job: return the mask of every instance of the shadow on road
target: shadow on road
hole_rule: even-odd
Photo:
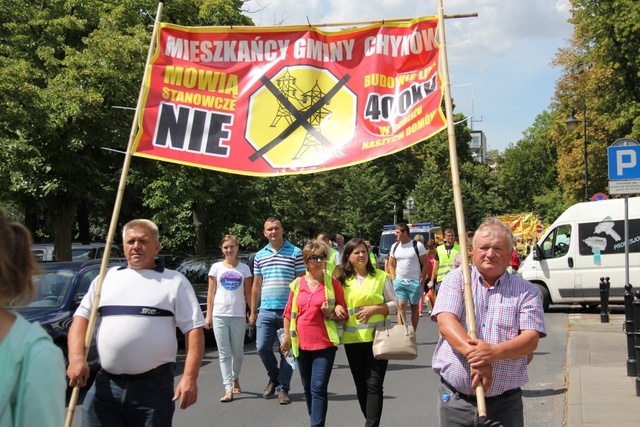
[[[579,313],[600,313],[601,309],[598,304],[591,304],[588,306],[583,307],[581,304],[565,305],[558,304],[560,305],[551,305],[547,311],[547,313],[564,313],[568,314]],[[609,304],[609,314],[624,314],[624,305],[618,304]]]
[[[565,394],[567,390],[566,388],[562,388],[558,389],[554,389],[532,390],[522,390],[522,396],[527,398],[538,397],[546,397]]]

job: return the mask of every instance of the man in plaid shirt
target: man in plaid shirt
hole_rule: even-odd
[[[522,394],[520,387],[528,382],[527,367],[538,344],[539,338],[546,336],[541,295],[537,287],[529,282],[507,272],[513,246],[513,237],[510,229],[495,218],[489,218],[477,229],[473,241],[471,276],[478,339],[469,338],[463,294],[463,276],[460,268],[450,272],[443,281],[431,318],[439,324],[440,338],[434,353],[432,365],[434,370],[441,378],[439,389],[438,412],[441,426],[475,426],[478,417],[475,396],[475,387],[482,382],[486,398],[488,425],[497,426],[524,426]]]

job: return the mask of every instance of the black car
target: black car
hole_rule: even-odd
[[[206,303],[208,288],[208,274],[211,267],[214,263],[222,261],[224,258],[220,252],[213,254],[189,257],[183,260],[176,270],[184,275],[190,282],[193,286],[201,306],[204,315],[206,316]],[[256,338],[255,333],[255,326],[250,326],[248,320],[250,313],[250,308],[247,304],[246,312],[247,320],[247,325],[245,335],[245,343],[253,342]],[[238,261],[248,264],[253,275],[253,267],[252,263],[254,252],[246,251],[238,251]],[[207,333],[207,341],[211,340],[211,334]]]
[[[198,255],[185,258],[175,269],[177,271],[183,274],[194,285],[202,285],[208,283],[208,274],[211,266],[217,262],[223,261],[224,257],[220,252],[214,254]],[[251,271],[253,274],[253,265],[248,262],[254,253],[249,251],[238,251],[238,258],[239,261],[249,265]],[[197,292],[199,289],[197,286],[196,288]],[[206,291],[206,287],[203,289]]]
[[[38,322],[50,335],[57,346],[61,348],[65,358],[65,364],[68,364],[67,351],[67,338],[73,316],[83,297],[87,292],[92,281],[99,275],[100,267],[100,260],[84,262],[56,262],[40,264],[41,274],[34,276],[36,291],[35,298],[30,302],[10,307],[31,322]],[[93,374],[99,369],[99,361],[94,340],[89,350],[88,361]],[[109,266],[122,265],[122,262],[112,262]]]

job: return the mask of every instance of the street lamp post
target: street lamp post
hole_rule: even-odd
[[[583,112],[584,110],[583,127],[584,149],[584,200],[589,202],[588,173],[588,165],[587,142],[587,123],[586,119],[587,115],[587,110],[586,103],[582,98]],[[581,121],[575,118],[575,109],[571,107],[569,118],[564,122],[568,130],[572,131],[576,130]]]

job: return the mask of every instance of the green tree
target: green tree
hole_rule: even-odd
[[[433,221],[442,226],[456,226],[456,218],[452,184],[451,164],[450,160],[448,136],[447,132],[443,131],[429,140],[418,145],[415,149],[415,155],[420,161],[422,165],[420,173],[412,193],[417,201],[417,208],[418,218],[423,221]],[[455,114],[453,120],[457,123],[455,127],[457,161],[466,227],[471,229],[485,217],[493,213],[496,199],[494,190],[495,184],[488,166],[474,161],[470,150],[469,143],[471,139],[470,130],[460,114]]]
[[[557,154],[556,147],[550,135],[550,130],[554,120],[551,113],[545,111],[536,117],[533,125],[523,133],[523,138],[514,145],[512,143],[497,159],[498,179],[498,191],[504,204],[504,212],[509,213],[534,211],[534,197],[544,194],[548,191],[557,187],[557,171],[555,166],[557,161]]]
[[[553,188],[555,189],[550,189],[544,193],[534,197],[534,210],[544,223],[550,224],[564,212],[571,204],[567,202],[563,199],[563,194],[559,188]]]
[[[126,134],[126,127],[118,119],[112,105],[132,104],[136,94],[148,37],[146,29],[132,2],[107,3],[96,0],[89,0],[83,3],[18,1],[9,0],[0,4],[0,102],[6,106],[0,116],[0,176],[4,177],[2,187],[12,192],[12,198],[23,206],[25,212],[39,211],[47,215],[45,235],[53,235],[58,259],[70,259],[70,244],[79,205],[91,205],[95,189],[114,184],[112,178],[117,167],[108,161],[111,157],[100,147],[117,147],[116,137]]]
[[[578,120],[586,120],[589,164],[589,194],[607,190],[606,147],[618,138],[627,137],[638,139],[640,134],[640,52],[638,48],[640,37],[637,25],[640,19],[640,3],[633,0],[572,0],[572,21],[575,27],[568,47],[560,50],[554,63],[563,68],[563,74],[556,87],[558,103],[555,107],[554,121],[558,124],[555,134],[557,144],[559,180],[566,200],[573,202],[583,200],[584,163],[583,158],[584,133],[579,132],[568,132],[562,127],[570,108],[575,108]]]
[[[394,196],[395,186],[391,184],[390,177],[383,175],[380,171],[379,165],[374,162],[368,162],[350,167],[345,169],[344,189],[339,198],[344,201],[342,212],[340,216],[344,224],[343,231],[346,235],[377,241],[383,224],[381,213],[388,209],[388,201]]]
[[[29,0],[8,0],[0,3],[0,100],[4,107],[0,114],[0,188],[8,199],[23,207],[28,225],[39,236],[54,239],[58,259],[70,259],[70,241],[74,238],[107,234],[103,227],[92,227],[90,223],[109,223],[111,204],[105,204],[104,199],[114,194],[122,162],[101,147],[123,149],[127,144],[131,119],[112,106],[135,106],[150,37],[149,17],[138,10],[153,10],[154,2],[93,0],[65,2],[59,1],[40,3]],[[176,0],[165,7],[162,20],[189,25],[251,25],[251,19],[241,13],[243,0]],[[199,198],[193,205],[193,223],[199,225],[204,207]],[[145,212],[138,201],[126,208],[130,213]],[[143,189],[145,185],[136,181],[134,188]],[[143,162],[139,169],[153,168]],[[80,227],[79,234],[73,234],[77,223]],[[149,174],[139,173],[144,181]],[[203,237],[198,228],[198,242]],[[106,217],[107,221],[95,221]]]

